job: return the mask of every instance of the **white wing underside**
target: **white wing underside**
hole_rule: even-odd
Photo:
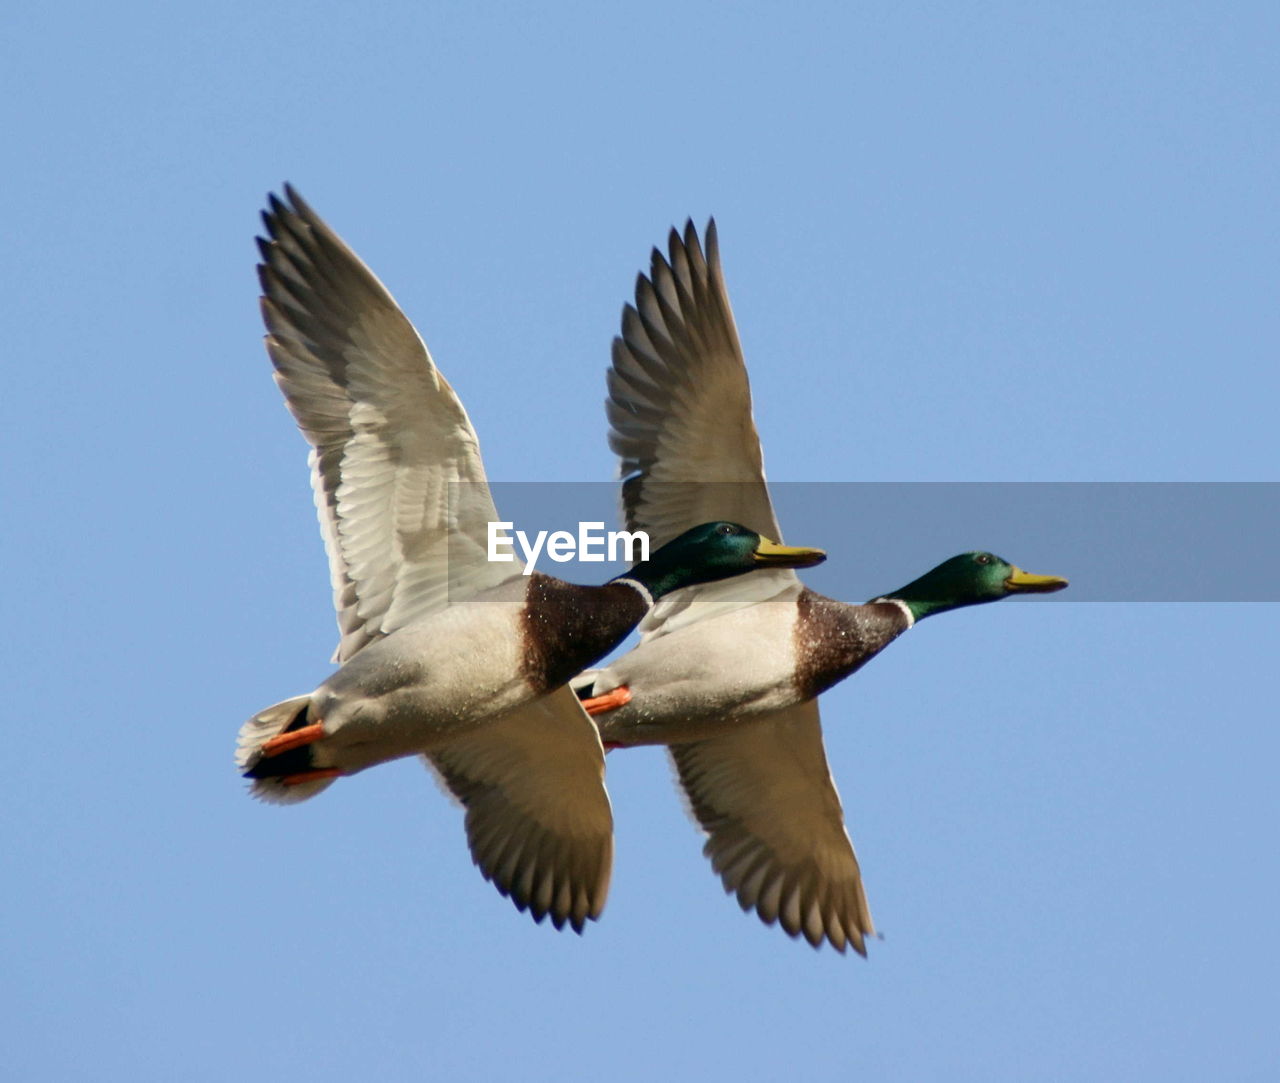
[[[723,519],[740,523],[775,540],[782,540],[767,488],[760,445],[753,418],[748,378],[720,264],[715,222],[708,224],[706,256],[691,222],[682,237],[673,229],[669,243],[669,259],[654,249],[649,276],[638,276],[635,305],[624,308],[621,336],[614,340],[607,406],[611,447],[620,457],[623,513],[629,530],[644,529],[656,547],[699,523]],[[661,600],[639,627],[644,638],[652,638],[725,611],[777,597],[799,584],[793,570],[774,570],[679,590]]]
[[[278,384],[311,449],[310,462],[315,501],[328,557],[341,637],[334,660],[346,661],[367,643],[521,573],[520,563],[491,563],[486,558],[487,524],[497,518],[483,468],[477,437],[460,401],[432,361],[424,343],[382,283],[293,190],[286,187],[288,205],[274,198],[264,218],[270,240],[260,240],[263,315],[269,332],[266,340]]]
[[[696,819],[708,835],[704,850],[728,892],[735,894],[744,910],[755,910],[766,923],[780,922],[786,931],[817,946],[825,938],[841,952],[848,945],[865,955],[865,938],[875,934],[853,846],[845,828],[841,803],[824,754],[816,700],[811,700],[766,717],[730,726],[714,738],[669,747],[678,777]]]
[[[466,807],[466,829],[473,859],[487,878],[523,910],[528,908],[539,921],[548,914],[558,928],[567,921],[580,932],[585,921],[599,916],[607,893],[612,863],[612,814],[604,786],[604,756],[598,733],[572,691],[566,685],[438,748],[423,758],[437,771],[445,786]]]

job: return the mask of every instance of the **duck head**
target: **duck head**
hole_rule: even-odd
[[[989,552],[971,552],[954,556],[902,588],[881,597],[906,603],[916,620],[955,608],[1000,600],[1013,594],[1054,592],[1068,587],[1068,581],[1061,577],[1028,573]]]
[[[681,587],[724,579],[761,569],[809,567],[825,561],[826,553],[819,549],[781,545],[737,523],[721,521],[702,524],[687,531],[653,552],[648,560],[634,565],[624,576],[644,585],[655,599]]]

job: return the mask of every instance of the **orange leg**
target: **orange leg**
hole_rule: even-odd
[[[261,747],[261,757],[265,758],[313,743],[325,737],[325,733],[322,724],[317,723],[289,732],[280,734],[268,740]]]
[[[588,714],[593,716],[622,707],[631,701],[631,693],[628,687],[624,685],[600,696],[589,698],[582,701],[582,705]]]
[[[280,781],[282,785],[291,786],[318,780],[337,777],[342,774],[341,770],[336,768],[327,768],[308,771],[282,777]]]

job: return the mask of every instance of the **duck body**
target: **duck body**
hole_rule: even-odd
[[[257,798],[291,804],[316,796],[340,777],[419,752],[465,809],[465,830],[473,859],[486,879],[533,917],[579,930],[602,913],[612,864],[612,821],[599,734],[565,681],[614,647],[661,597],[686,585],[736,576],[771,565],[800,568],[824,559],[821,551],[787,549],[735,523],[706,521],[662,546],[620,578],[598,587],[569,584],[489,557],[492,525],[499,523],[475,432],[461,402],[390,293],[350,248],[288,185],[283,200],[271,196],[259,242],[261,305],[275,380],[307,443],[315,504],[327,554],[341,640],[333,659],[342,666],[315,690],[260,710],[240,728],[235,761]]]
[[[914,623],[908,609],[892,601],[853,605],[831,599],[797,583],[772,600],[725,612],[647,640],[632,651],[574,684],[580,695],[595,697],[626,686],[632,695],[627,704],[594,717],[606,747],[666,744],[700,740],[811,699],[861,668]],[[731,644],[733,649],[709,650],[708,644]]]
[[[1062,578],[1030,575],[990,553],[973,551],[949,559],[900,589],[859,605],[837,601],[807,590],[791,572],[690,588],[659,602],[640,625],[641,641],[630,653],[573,681],[607,746],[665,743],[691,811],[706,835],[703,852],[738,905],[817,947],[822,943],[863,953],[874,928],[857,861],[824,749],[818,695],[858,670],[919,619],[959,607],[993,601],[1018,591],[1045,592],[1067,586]],[[607,379],[610,447],[619,457],[623,522],[658,543],[703,519],[724,517],[776,538],[781,535],[765,475],[746,367],[722,271],[714,222],[708,225],[705,249],[691,221],[682,234],[671,230],[666,254],[653,250],[649,274],[637,276],[633,304],[625,305]]]
[[[537,920],[581,930],[604,908],[612,864],[612,821],[598,736],[570,693],[531,686],[523,673],[522,615],[530,584],[518,565],[487,561],[487,524],[498,520],[475,432],[462,404],[390,293],[362,261],[288,185],[283,200],[271,196],[259,245],[262,314],[276,383],[310,448],[309,468],[341,638],[334,658],[342,667],[313,691],[260,710],[239,729],[235,761],[258,799],[294,804],[316,796],[342,776],[418,751],[466,809],[465,828],[471,853],[485,878]]]
[[[627,635],[648,609],[647,599],[628,583],[614,582],[599,586],[576,585],[536,572],[509,581],[368,644],[306,697],[304,714],[291,720],[301,725],[322,724],[325,736],[300,748],[244,763],[248,776],[260,780],[260,796],[286,798],[290,793],[270,781],[307,772],[335,770],[345,777],[391,760],[431,751],[564,685],[569,677],[602,657]],[[253,720],[246,724],[246,737],[257,731]]]

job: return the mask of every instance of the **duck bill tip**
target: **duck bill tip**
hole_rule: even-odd
[[[817,548],[785,546],[762,537],[755,551],[754,558],[756,565],[764,567],[777,567],[800,568],[815,566],[828,558],[826,552]]]

